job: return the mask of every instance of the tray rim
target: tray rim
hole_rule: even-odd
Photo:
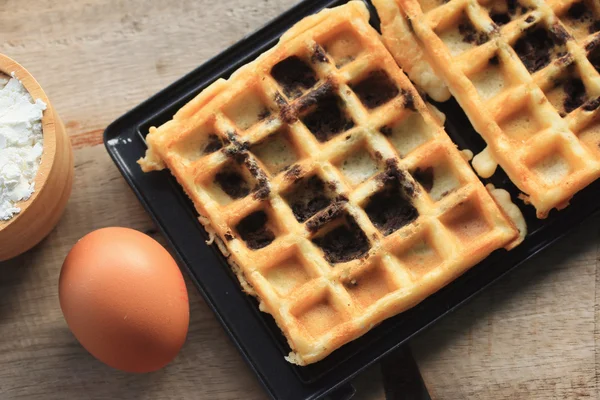
[[[111,158],[142,205],[164,237],[192,281],[246,361],[257,376],[270,395],[275,398],[269,383],[257,368],[252,359],[246,352],[239,339],[227,324],[210,295],[203,287],[200,281],[189,265],[178,246],[166,232],[152,208],[150,203],[134,180],[125,161],[110,141],[121,136],[114,131],[128,119],[135,117],[147,107],[151,107],[154,102],[182,86],[190,89],[176,95],[174,101],[160,108],[167,109],[180,102],[186,101],[198,91],[197,85],[189,84],[197,79],[190,79],[202,71],[205,75],[203,69],[216,70],[210,65],[219,63],[239,47],[243,47],[247,41],[252,41],[265,34],[278,23],[295,13],[300,14],[300,10],[313,8],[317,11],[334,3],[344,3],[348,0],[304,0],[265,24],[262,28],[244,37],[228,48],[203,63],[135,107],[120,117],[108,126],[104,132],[103,139],[105,147]],[[549,241],[535,249],[526,256],[498,275],[489,282],[481,286],[462,300],[451,306],[450,309],[438,315],[420,329],[416,330],[411,337],[419,333],[467,302],[520,265],[534,257],[540,252],[568,234],[584,223],[586,219],[600,213],[600,205],[590,214],[583,217]],[[363,368],[378,361],[387,354],[396,349],[409,339],[400,341],[395,345],[373,359]],[[361,371],[358,370],[333,386],[327,392],[317,395],[320,397],[346,383]],[[137,123],[138,127],[155,118],[161,112],[157,112],[143,119]],[[309,15],[305,13],[301,16]],[[213,73],[213,77],[218,76]]]

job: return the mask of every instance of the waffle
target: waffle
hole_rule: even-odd
[[[289,30],[275,47],[233,74],[229,80],[214,83],[176,113],[172,120],[158,128],[152,128],[147,138],[148,153],[140,162],[145,171],[168,167],[193,201],[202,222],[228,259],[246,291],[259,299],[261,310],[271,314],[285,335],[293,352],[286,359],[300,365],[313,363],[360,336],[385,319],[418,303],[497,249],[516,245],[519,231],[486,190],[441,126],[441,115],[431,111],[393,59],[368,21],[369,14],[363,2],[353,2],[306,18]]]
[[[591,0],[373,0],[381,18],[384,40],[400,65],[408,70],[412,61],[404,55],[417,50],[404,50],[394,44],[401,42],[408,48],[418,48],[426,54],[418,62],[426,59],[439,78],[444,81],[488,146],[472,162],[480,177],[490,177],[499,164],[513,182],[524,194],[520,196],[535,207],[539,218],[545,218],[553,208],[560,209],[567,206],[572,196],[600,176],[600,120],[598,108],[600,104],[600,33],[600,2]],[[397,27],[401,24],[409,26],[405,31]],[[436,94],[424,87],[431,95]]]

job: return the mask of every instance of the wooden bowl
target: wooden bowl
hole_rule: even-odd
[[[19,203],[21,212],[8,221],[0,221],[0,262],[15,257],[32,248],[48,235],[57,224],[64,210],[71,192],[74,172],[72,148],[63,124],[40,85],[28,71],[10,58],[0,54],[0,72],[9,76],[14,73],[34,99],[40,99],[46,103],[47,108],[44,112],[42,121],[44,146],[41,161],[35,181],[35,191],[29,200]]]

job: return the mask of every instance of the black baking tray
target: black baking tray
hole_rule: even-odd
[[[270,316],[259,311],[255,300],[241,291],[239,283],[221,253],[215,247],[204,244],[207,236],[190,201],[168,171],[143,174],[136,161],[145,154],[146,147],[144,137],[150,126],[157,126],[169,120],[177,110],[217,78],[226,78],[234,71],[274,45],[281,34],[299,20],[324,8],[344,4],[344,0],[305,0],[255,33],[246,37],[219,55],[127,113],[109,126],[104,135],[106,148],[126,180],[168,241],[179,260],[212,309],[271,397],[279,399],[299,400],[316,399],[335,392],[337,398],[352,396],[346,385],[356,374],[407,342],[413,336],[552,243],[600,209],[600,180],[594,183],[576,195],[568,208],[560,212],[552,211],[546,220],[537,220],[534,208],[517,201],[528,223],[529,232],[524,242],[513,251],[498,250],[460,277],[415,307],[382,323],[360,338],[342,347],[320,362],[304,367],[289,364],[283,358],[289,351],[286,341]],[[486,146],[455,101],[451,100],[437,105],[447,116],[446,129],[457,145],[477,153]],[[515,200],[519,192],[499,169],[492,178],[483,181],[508,190]],[[373,26],[378,29],[378,20],[369,2]]]

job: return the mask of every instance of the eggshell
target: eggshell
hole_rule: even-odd
[[[189,302],[186,288],[181,272],[170,254],[157,241],[142,233],[128,228],[104,228],[88,234],[73,247],[64,262],[59,280],[59,294],[60,304],[68,326],[78,340],[92,355],[112,367],[129,372],[149,372],[162,368],[176,356],[185,341],[189,324]]]

